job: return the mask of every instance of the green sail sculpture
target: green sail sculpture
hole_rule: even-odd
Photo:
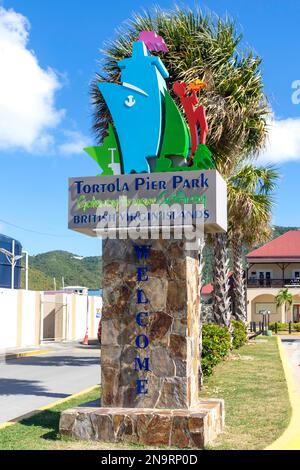
[[[201,170],[214,169],[215,167],[215,163],[212,154],[207,146],[203,144],[198,144],[198,146],[195,154],[193,160],[193,162],[192,166],[188,169],[195,170]]]
[[[183,117],[175,103],[168,92],[165,91],[164,99],[165,113],[165,119],[163,139],[159,157],[177,156],[185,159],[189,156],[190,138],[189,131],[186,123]]]
[[[98,164],[102,170],[101,175],[117,175],[121,174],[122,166],[122,161],[119,146],[115,132],[113,126],[109,123],[108,130],[108,135],[104,138],[102,146],[84,148],[84,151],[90,155]]]

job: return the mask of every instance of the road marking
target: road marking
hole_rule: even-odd
[[[100,385],[94,385],[79,392],[74,394],[58,400],[42,407],[36,409],[28,413],[13,419],[7,422],[1,423],[0,426],[0,430],[11,426],[20,422],[25,419],[29,418],[42,411],[45,411],[61,404],[67,401],[71,400],[80,396],[88,393],[96,389]]]
[[[280,437],[265,449],[268,450],[300,450],[300,431],[299,427],[300,417],[300,396],[293,375],[291,366],[287,358],[287,355],[279,337],[277,337],[278,342],[278,346],[283,367],[286,379],[288,390],[290,402],[292,410],[292,416],[289,425]]]
[[[28,357],[32,356],[45,354],[53,352],[50,350],[35,350],[33,351],[27,351],[16,353],[8,353],[3,355],[2,357],[6,360],[17,359],[17,358]],[[1,362],[1,358],[0,360]]]
[[[44,406],[38,409],[38,411],[43,411],[51,408],[74,398],[76,398],[84,394],[86,394],[92,391],[98,387],[100,386],[98,385],[94,385],[79,392],[69,396],[62,399],[60,399],[50,404]]]

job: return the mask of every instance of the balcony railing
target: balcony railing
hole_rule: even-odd
[[[300,289],[300,279],[298,278],[286,279],[251,279],[251,278],[247,280],[247,287],[250,288],[275,288],[290,287],[288,288],[299,287]]]

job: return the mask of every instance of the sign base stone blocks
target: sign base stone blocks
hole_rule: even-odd
[[[181,448],[202,448],[211,443],[214,439],[223,429],[223,400],[207,400],[201,401],[195,409],[163,409],[131,408],[76,408],[63,412],[60,422],[60,433],[84,440],[95,440],[107,442],[127,442],[151,446],[160,445],[173,446]]]
[[[102,392],[100,408],[78,408],[63,412],[60,422],[60,433],[79,438],[115,442],[123,441],[151,445],[161,445],[202,448],[209,443],[224,429],[224,405],[222,400],[199,400],[198,378],[200,361],[199,352],[200,331],[199,326],[199,296],[198,251],[186,251],[184,240],[117,240],[103,241],[103,304],[101,358],[101,378]],[[143,303],[138,302],[138,290],[142,290]],[[139,348],[137,339],[141,334],[143,339],[140,344],[148,346]],[[149,369],[140,366],[146,358],[149,362]],[[143,323],[138,324],[137,314],[142,312]],[[138,267],[143,275],[138,279],[137,273]],[[145,248],[148,254],[139,257]]]

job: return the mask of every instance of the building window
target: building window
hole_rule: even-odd
[[[264,286],[268,287],[271,286],[272,272],[270,271],[259,271],[257,277],[259,282],[259,286],[264,287]]]

